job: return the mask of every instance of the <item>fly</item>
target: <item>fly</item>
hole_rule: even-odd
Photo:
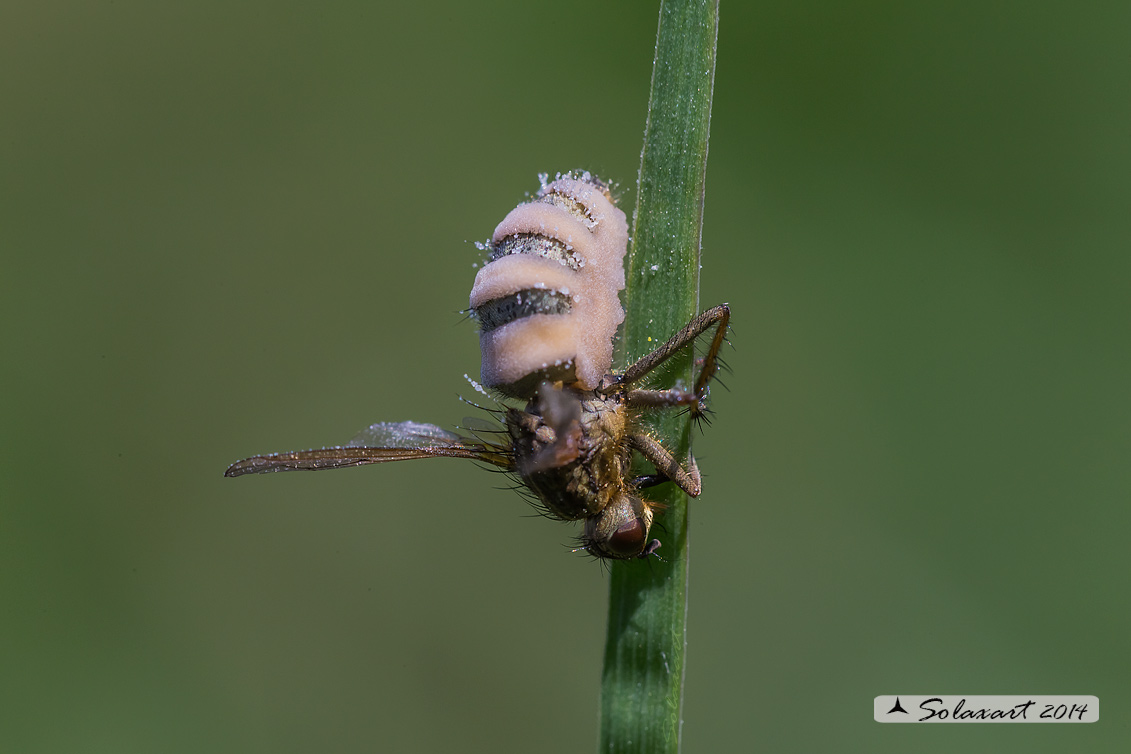
[[[256,456],[231,464],[224,476],[297,470],[320,470],[424,458],[447,457],[479,461],[515,474],[532,491],[550,518],[583,522],[580,548],[600,559],[645,558],[661,545],[649,535],[659,504],[645,500],[640,491],[670,481],[694,498],[701,494],[701,476],[691,454],[685,464],[646,431],[639,419],[645,411],[668,408],[688,409],[694,419],[702,416],[730,319],[726,303],[702,313],[661,346],[618,374],[610,373],[613,337],[624,315],[617,295],[624,285],[623,258],[628,238],[625,214],[615,207],[608,186],[588,173],[567,174],[543,185],[535,200],[519,206],[501,222],[488,246],[493,259],[480,270],[471,294],[472,310],[480,324],[484,383],[502,395],[527,401],[524,407],[503,409],[504,437],[497,442],[458,434],[430,424],[406,422],[372,424],[343,446]],[[643,385],[652,372],[712,328],[711,341],[692,389],[653,390]],[[631,466],[634,451],[651,463],[657,473],[633,477]]]

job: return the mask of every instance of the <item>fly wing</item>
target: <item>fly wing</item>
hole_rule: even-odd
[[[406,422],[381,422],[373,424],[357,433],[348,443],[348,447],[378,447],[416,449],[422,447],[440,447],[461,445],[463,441],[460,435],[431,424],[408,421]]]
[[[434,425],[414,422],[375,423],[359,433],[345,446],[297,451],[251,457],[232,464],[225,472],[226,477],[235,477],[247,474],[297,470],[318,470],[351,467],[376,463],[436,457],[463,458],[485,462],[508,470],[513,469],[513,455],[507,446],[471,440]]]

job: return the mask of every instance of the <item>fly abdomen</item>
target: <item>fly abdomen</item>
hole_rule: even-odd
[[[485,302],[476,309],[476,316],[483,332],[488,332],[504,325],[536,314],[555,315],[568,314],[572,308],[572,297],[565,291],[531,288]]]
[[[516,397],[530,398],[541,380],[559,381],[593,391],[611,367],[614,335],[624,316],[618,297],[624,286],[623,258],[628,240],[626,215],[614,205],[606,185],[587,173],[563,176],[543,186],[534,201],[518,206],[497,226],[491,241],[492,259],[478,273],[469,301],[481,327],[482,375],[484,384]]]
[[[581,268],[583,261],[570,247],[558,239],[535,233],[522,233],[506,237],[492,245],[492,261],[514,254],[525,254],[544,257],[555,261],[575,271]]]

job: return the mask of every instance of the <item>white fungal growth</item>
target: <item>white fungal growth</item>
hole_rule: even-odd
[[[626,215],[614,205],[604,184],[588,173],[561,176],[549,183],[546,175],[538,176],[542,186],[534,200],[514,208],[496,228],[492,238],[492,249],[507,241],[513,251],[489,261],[478,273],[469,299],[472,310],[505,302],[504,324],[481,331],[482,377],[485,384],[517,397],[530,397],[541,378],[558,379],[587,391],[595,389],[611,366],[615,332],[625,316],[618,297],[625,284],[623,262],[628,240]],[[554,309],[558,302],[523,305],[522,292],[541,289],[562,293],[570,302]]]
[[[487,397],[490,397],[486,390],[475,380],[465,373],[463,376],[472,387],[479,393]]]

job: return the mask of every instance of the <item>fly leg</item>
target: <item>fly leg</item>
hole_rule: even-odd
[[[659,485],[671,481],[668,477],[662,474],[650,474],[636,477],[631,480],[632,486],[636,489],[642,489]]]
[[[535,402],[542,421],[542,426],[534,431],[535,437],[546,444],[523,463],[522,473],[530,474],[563,467],[579,458],[582,438],[581,417],[581,402],[575,394],[549,382],[544,382],[539,386]],[[546,430],[553,430],[549,435]]]
[[[678,389],[660,390],[630,389],[624,393],[624,399],[627,404],[636,407],[675,407],[696,404],[699,399],[696,393]]]
[[[645,434],[632,434],[627,438],[630,446],[641,453],[645,458],[655,466],[660,475],[650,475],[639,478],[645,481],[644,486],[651,486],[667,481],[672,481],[691,497],[698,497],[702,490],[701,476],[693,456],[688,456],[688,468],[684,469],[677,459],[659,442]]]
[[[729,305],[721,304],[695,317],[682,330],[652,352],[644,356],[626,369],[624,373],[600,392],[607,392],[636,383],[681,350],[691,344],[697,337],[715,326],[715,332],[692,392],[678,390],[626,390],[626,400],[629,404],[645,406],[669,406],[690,405],[693,418],[702,415],[705,410],[704,402],[708,384],[718,371],[718,354],[725,339],[730,314]]]

